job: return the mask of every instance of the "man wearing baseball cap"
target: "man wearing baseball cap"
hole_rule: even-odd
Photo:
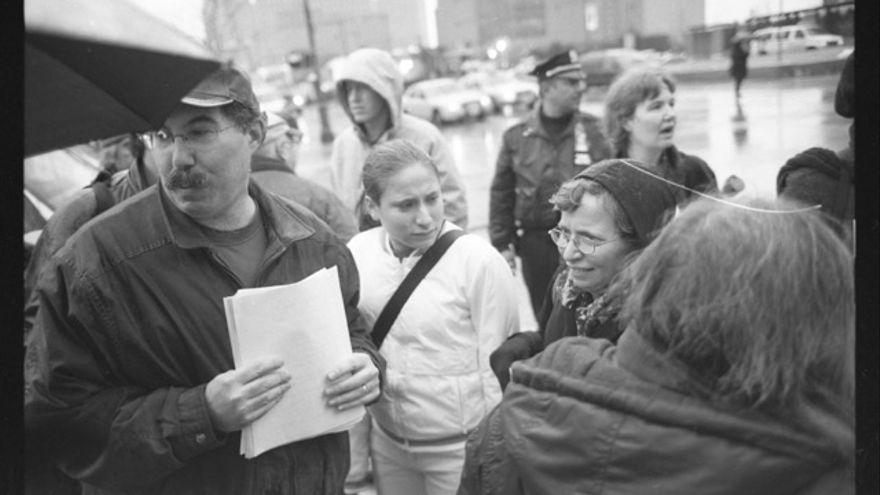
[[[25,406],[28,441],[49,451],[63,472],[83,483],[83,493],[220,494],[292,493],[340,494],[349,463],[347,433],[334,433],[278,447],[250,460],[240,455],[240,430],[272,408],[297,378],[287,375],[280,360],[270,358],[239,369],[234,367],[222,299],[242,288],[294,283],[325,267],[337,266],[354,354],[328,375],[324,390],[329,407],[347,408],[366,404],[379,398],[382,360],[370,342],[357,310],[358,288],[356,268],[347,247],[306,208],[264,191],[249,178],[251,156],[264,139],[265,125],[249,81],[239,71],[224,67],[195,88],[148,139],[157,162],[161,183],[114,207],[78,231],[51,261],[38,285],[41,309],[34,329],[39,370],[30,381],[32,396]]]
[[[557,224],[559,212],[553,210],[550,198],[560,185],[593,163],[611,157],[611,148],[603,136],[598,118],[579,111],[581,97],[586,88],[586,77],[574,51],[567,51],[555,55],[535,67],[531,74],[539,79],[540,99],[533,112],[505,132],[490,191],[489,232],[491,242],[505,256],[513,270],[517,254],[521,259],[523,276],[529,292],[533,311],[537,314],[540,309],[546,289],[559,263],[558,249],[546,232]]]

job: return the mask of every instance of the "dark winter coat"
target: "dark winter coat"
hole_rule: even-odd
[[[582,294],[583,298],[571,307],[563,305],[558,288],[567,276],[566,266],[562,265],[557,271],[547,289],[542,308],[537,315],[538,331],[527,331],[514,334],[490,355],[490,364],[503,390],[509,382],[509,367],[515,361],[527,359],[537,354],[554,342],[565,337],[582,336],[605,339],[615,344],[623,330],[618,322],[616,309],[612,309],[608,318],[598,318],[582,323],[585,331],[578,333],[577,308],[582,308],[591,304],[593,300],[589,293]]]
[[[224,435],[213,428],[205,398],[205,385],[217,375],[234,368],[222,299],[243,287],[239,280],[217,260],[200,231],[154,186],[107,211],[78,231],[51,261],[37,287],[41,309],[33,331],[38,370],[32,381],[32,397],[25,404],[26,436],[31,445],[51,451],[64,472],[84,482],[85,493],[214,494],[294,493],[339,495],[349,464],[347,433],[335,433],[279,447],[249,461],[239,454],[240,433]],[[266,227],[268,243],[255,286],[269,286],[296,282],[324,267],[337,266],[353,350],[367,353],[383,374],[384,363],[369,339],[357,310],[359,278],[350,252],[314,215],[298,205],[266,193],[252,182],[248,191],[256,201]]]
[[[748,41],[740,41],[732,44],[730,51],[731,64],[729,69],[729,73],[734,79],[739,80],[745,79],[747,76],[747,61],[749,54],[748,50],[743,45]]]
[[[630,328],[621,337],[616,349],[607,341],[575,337],[558,341],[530,360],[513,364],[511,382],[501,403],[469,437],[459,495],[580,494],[603,495],[643,494],[682,494],[727,495],[741,494],[790,495],[853,494],[852,459],[854,443],[853,427],[829,406],[807,404],[780,417],[708,401],[702,380],[665,358]]]
[[[659,164],[657,166],[661,176],[675,183],[705,194],[717,193],[718,189],[717,181],[714,173],[707,163],[699,157],[681,152],[675,146],[671,146],[662,153]],[[676,187],[674,191],[678,205],[682,205],[693,199],[695,193]],[[626,153],[620,153],[618,158],[627,158]]]
[[[348,242],[358,231],[354,216],[331,191],[314,182],[299,176],[283,161],[258,155],[253,155],[251,163],[251,176],[253,180],[267,191],[277,194],[304,206],[327,224],[333,232],[337,234],[343,242]]]

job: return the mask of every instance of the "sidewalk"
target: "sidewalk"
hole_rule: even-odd
[[[841,73],[846,58],[853,49],[851,45],[840,46],[808,51],[761,55],[753,54],[748,58],[748,79],[771,79]],[[728,72],[730,61],[726,54],[718,54],[710,59],[697,59],[666,65],[665,69],[672,73],[678,81],[697,82],[714,82],[730,79]]]

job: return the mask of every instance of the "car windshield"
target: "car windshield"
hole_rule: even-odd
[[[461,87],[453,81],[445,81],[423,87],[424,92],[429,95],[442,95],[455,93],[461,91]]]
[[[812,35],[822,35],[831,34],[819,28],[811,27],[813,28],[808,28],[805,30],[807,34]]]

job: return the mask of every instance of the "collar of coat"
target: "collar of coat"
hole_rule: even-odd
[[[248,194],[254,199],[265,224],[270,243],[277,241],[286,246],[294,242],[311,236],[316,232],[300,218],[289,205],[276,195],[268,194],[251,179],[248,185]],[[162,214],[172,242],[179,247],[185,249],[201,248],[212,246],[209,241],[201,232],[190,218],[171,203],[162,186],[158,184],[158,193]]]
[[[532,110],[530,114],[524,119],[525,128],[523,131],[523,136],[528,136],[534,134],[549,140],[550,136],[541,122],[540,111],[541,113],[541,103],[539,102]],[[573,134],[575,124],[583,118],[583,114],[576,109],[568,125],[565,129],[559,136],[560,139],[567,138]]]

